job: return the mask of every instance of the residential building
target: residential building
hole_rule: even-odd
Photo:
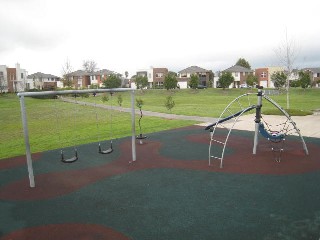
[[[147,77],[148,81],[148,85],[147,88],[162,88],[163,86],[164,81],[165,77],[168,73],[168,69],[166,68],[157,68],[151,67],[148,69],[142,69],[137,71],[135,77],[132,78],[131,83],[131,88],[136,88],[136,85],[134,81],[136,76],[137,78],[139,76]]]
[[[268,80],[270,79],[269,76],[269,72],[268,68],[259,68],[255,69],[255,76],[256,76],[258,80],[258,85],[260,86],[264,86],[262,87],[266,88],[270,87],[270,83],[272,83]]]
[[[0,65],[0,85],[1,91],[8,92],[20,92],[25,90],[26,81],[27,77],[27,72],[26,70],[21,68],[19,63],[17,63],[14,68],[10,68],[4,65]]]
[[[81,70],[78,70],[74,72],[68,74],[68,77],[71,82],[76,89],[81,88],[88,88],[95,85],[99,87],[102,87],[104,79],[106,78],[112,74],[117,75],[121,78],[121,79],[124,85],[125,84],[121,74],[111,71],[107,69],[102,69],[92,73]]]
[[[163,88],[164,81],[165,77],[168,73],[168,69],[166,68],[153,68],[153,74],[152,72],[153,80],[153,87],[156,88]]]
[[[181,89],[188,88],[188,84],[191,78],[191,75],[195,74],[196,75],[199,77],[199,85],[208,86],[209,84],[210,75],[210,71],[200,67],[196,66],[191,66],[178,72],[178,76],[177,81],[178,79],[178,84]]]
[[[320,68],[304,68],[303,71],[308,71],[310,73],[311,81],[311,85],[313,86],[320,87],[320,82],[319,84],[320,78]]]
[[[26,90],[32,89],[51,90],[58,88],[56,87],[61,87],[60,82],[60,77],[55,76],[51,74],[47,74],[39,72],[35,73],[30,75],[28,75],[26,85]]]
[[[8,92],[8,88],[7,73],[7,66],[3,65],[0,65],[0,93],[7,92]]]
[[[230,72],[234,78],[234,82],[228,87],[233,88],[238,88],[242,86],[240,85],[246,85],[246,81],[247,77],[249,74],[253,74],[254,72],[253,70],[237,65],[235,65],[231,67],[222,71],[223,72]]]

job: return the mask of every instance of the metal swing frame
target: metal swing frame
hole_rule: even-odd
[[[277,103],[269,97],[264,95],[263,90],[262,92],[263,87],[258,87],[258,93],[247,93],[239,96],[229,103],[220,115],[217,122],[209,125],[204,130],[210,130],[209,155],[209,167],[211,164],[211,159],[220,159],[220,168],[224,167],[223,166],[223,161],[227,143],[232,130],[233,130],[235,125],[240,117],[245,113],[250,111],[254,109],[256,110],[255,123],[255,128],[253,150],[253,154],[256,154],[258,145],[258,140],[259,130],[261,122],[261,118],[262,98],[265,99],[282,112],[282,114],[286,117],[288,122],[292,125],[296,132],[300,137],[305,154],[307,155],[309,154],[308,149],[299,129],[297,128],[296,124],[291,118],[289,114]],[[214,135],[217,127],[228,120],[233,120],[232,127],[228,128],[228,132],[224,140],[220,141],[221,140],[216,140]],[[257,95],[257,105],[251,105],[245,108],[238,99],[245,97],[250,95]],[[220,155],[216,156],[212,155],[213,149],[213,142],[224,146],[223,147]],[[229,109],[234,103],[238,104],[241,110],[234,114]],[[232,115],[224,118],[223,117],[226,112],[228,112]]]
[[[135,127],[135,90],[131,88],[114,88],[112,89],[96,89],[76,90],[54,91],[32,92],[21,92],[16,95],[19,97],[20,103],[21,117],[22,121],[24,138],[25,144],[26,154],[26,158],[29,180],[29,184],[31,188],[35,187],[35,181],[33,167],[33,163],[32,159],[30,143],[29,138],[29,134],[27,118],[25,103],[25,97],[39,96],[54,95],[79,94],[86,93],[92,93],[115,92],[122,92],[131,91],[131,127],[132,131],[131,135],[132,149],[132,162],[136,162],[136,158]],[[74,157],[78,156],[76,152]]]

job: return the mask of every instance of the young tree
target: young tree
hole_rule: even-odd
[[[275,72],[271,75],[271,79],[274,83],[274,86],[279,89],[279,90],[285,86],[287,79],[287,75],[283,72]]]
[[[248,61],[243,58],[239,58],[235,65],[241,66],[246,68],[251,69],[251,67]]]
[[[177,86],[178,81],[177,80],[176,76],[174,74],[168,73],[165,77],[164,81],[164,85],[165,89],[169,90],[170,89],[175,89]]]
[[[311,85],[311,80],[309,72],[300,71],[299,74],[299,78],[300,86],[304,89],[305,89]]]
[[[137,76],[135,80],[135,81],[137,88],[137,89],[141,89],[141,90],[146,87],[148,86],[148,78],[145,76]]]
[[[198,87],[199,83],[199,76],[195,74],[192,74],[190,78],[189,84],[190,88],[195,89]]]
[[[234,77],[232,76],[231,72],[222,72],[222,73],[219,78],[218,82],[220,86],[224,89],[229,87],[234,81]]]
[[[95,61],[91,60],[84,60],[82,66],[84,71],[91,73],[93,73],[97,68],[97,63]]]
[[[165,106],[170,112],[171,114],[171,110],[175,105],[175,103],[172,96],[168,96],[166,97]]]
[[[73,84],[70,74],[72,73],[73,69],[71,65],[70,61],[67,57],[67,59],[63,66],[62,65],[62,70],[63,82],[64,86],[68,87],[72,87],[73,85]]]
[[[289,75],[290,77],[293,71],[293,66],[297,56],[297,49],[294,41],[292,40],[288,40],[287,32],[286,30],[285,42],[281,45],[275,51],[276,55],[278,58],[281,65],[282,66],[284,66],[287,77],[285,87],[286,85],[287,103],[287,109],[291,108],[290,107],[290,101],[289,94],[290,82]]]
[[[104,79],[103,84],[105,88],[119,88],[121,85],[121,81],[120,77],[114,74],[112,74],[110,75]]]
[[[257,84],[258,84],[258,77],[252,74],[249,74],[246,80],[247,85],[253,87]]]
[[[117,98],[117,101],[120,107],[122,106],[123,99],[121,94],[119,94]]]

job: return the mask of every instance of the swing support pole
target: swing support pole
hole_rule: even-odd
[[[25,106],[24,96],[19,96],[20,100],[21,113],[23,128],[24,132],[24,136],[26,153],[27,165],[29,177],[29,183],[31,188],[33,188],[35,187],[35,183],[33,170],[31,153],[29,139],[29,134],[27,120]]]

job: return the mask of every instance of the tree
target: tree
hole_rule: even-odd
[[[189,84],[190,88],[195,89],[198,87],[199,83],[199,76],[195,74],[192,74],[190,78]]]
[[[128,71],[125,71],[125,78],[127,79],[129,74]]]
[[[95,61],[91,60],[84,60],[82,66],[84,71],[91,73],[94,73],[92,72],[96,71],[97,67],[97,63]]]
[[[165,106],[170,112],[171,114],[171,110],[175,105],[175,103],[172,96],[168,96],[166,97]]]
[[[236,61],[236,65],[241,66],[246,68],[251,69],[251,67],[248,61],[243,58],[239,58],[237,62]]]
[[[62,70],[63,82],[64,86],[68,87],[72,87],[73,86],[73,82],[70,75],[72,73],[73,69],[71,65],[70,61],[67,57],[67,59],[63,66],[62,65]]]
[[[211,69],[209,72],[209,84],[212,88],[213,87],[214,75],[213,71]]]
[[[222,73],[219,78],[218,83],[223,89],[227,88],[234,82],[234,78],[231,73],[232,72],[222,72]]]
[[[104,87],[107,88],[119,88],[121,85],[121,80],[119,76],[114,74],[110,74],[109,76],[105,77],[104,81],[103,82]]]
[[[121,94],[119,94],[117,98],[117,101],[120,107],[122,106],[123,99]]]
[[[257,84],[258,84],[258,77],[252,74],[249,74],[246,80],[247,85],[253,87]]]
[[[271,75],[271,79],[274,83],[274,86],[279,89],[283,88],[285,86],[287,79],[287,75],[283,72],[275,72]]]
[[[304,89],[310,86],[311,84],[311,80],[309,72],[300,71],[299,74],[299,78],[300,86]]]
[[[170,89],[175,89],[177,87],[177,83],[178,83],[177,79],[175,75],[171,73],[169,73],[165,76],[164,81],[164,85],[165,89],[169,90]]]
[[[148,85],[148,78],[145,76],[137,76],[135,80],[135,81],[137,88],[137,89],[141,89],[142,91],[142,89],[147,87]]]
[[[290,107],[290,103],[289,92],[290,85],[289,80],[290,82],[289,75],[290,77],[293,71],[293,66],[297,56],[297,49],[294,41],[292,40],[288,40],[287,32],[286,30],[285,42],[281,45],[275,51],[276,55],[278,58],[281,65],[282,66],[284,66],[287,77],[286,79],[286,83],[287,103],[287,109],[291,108]]]

